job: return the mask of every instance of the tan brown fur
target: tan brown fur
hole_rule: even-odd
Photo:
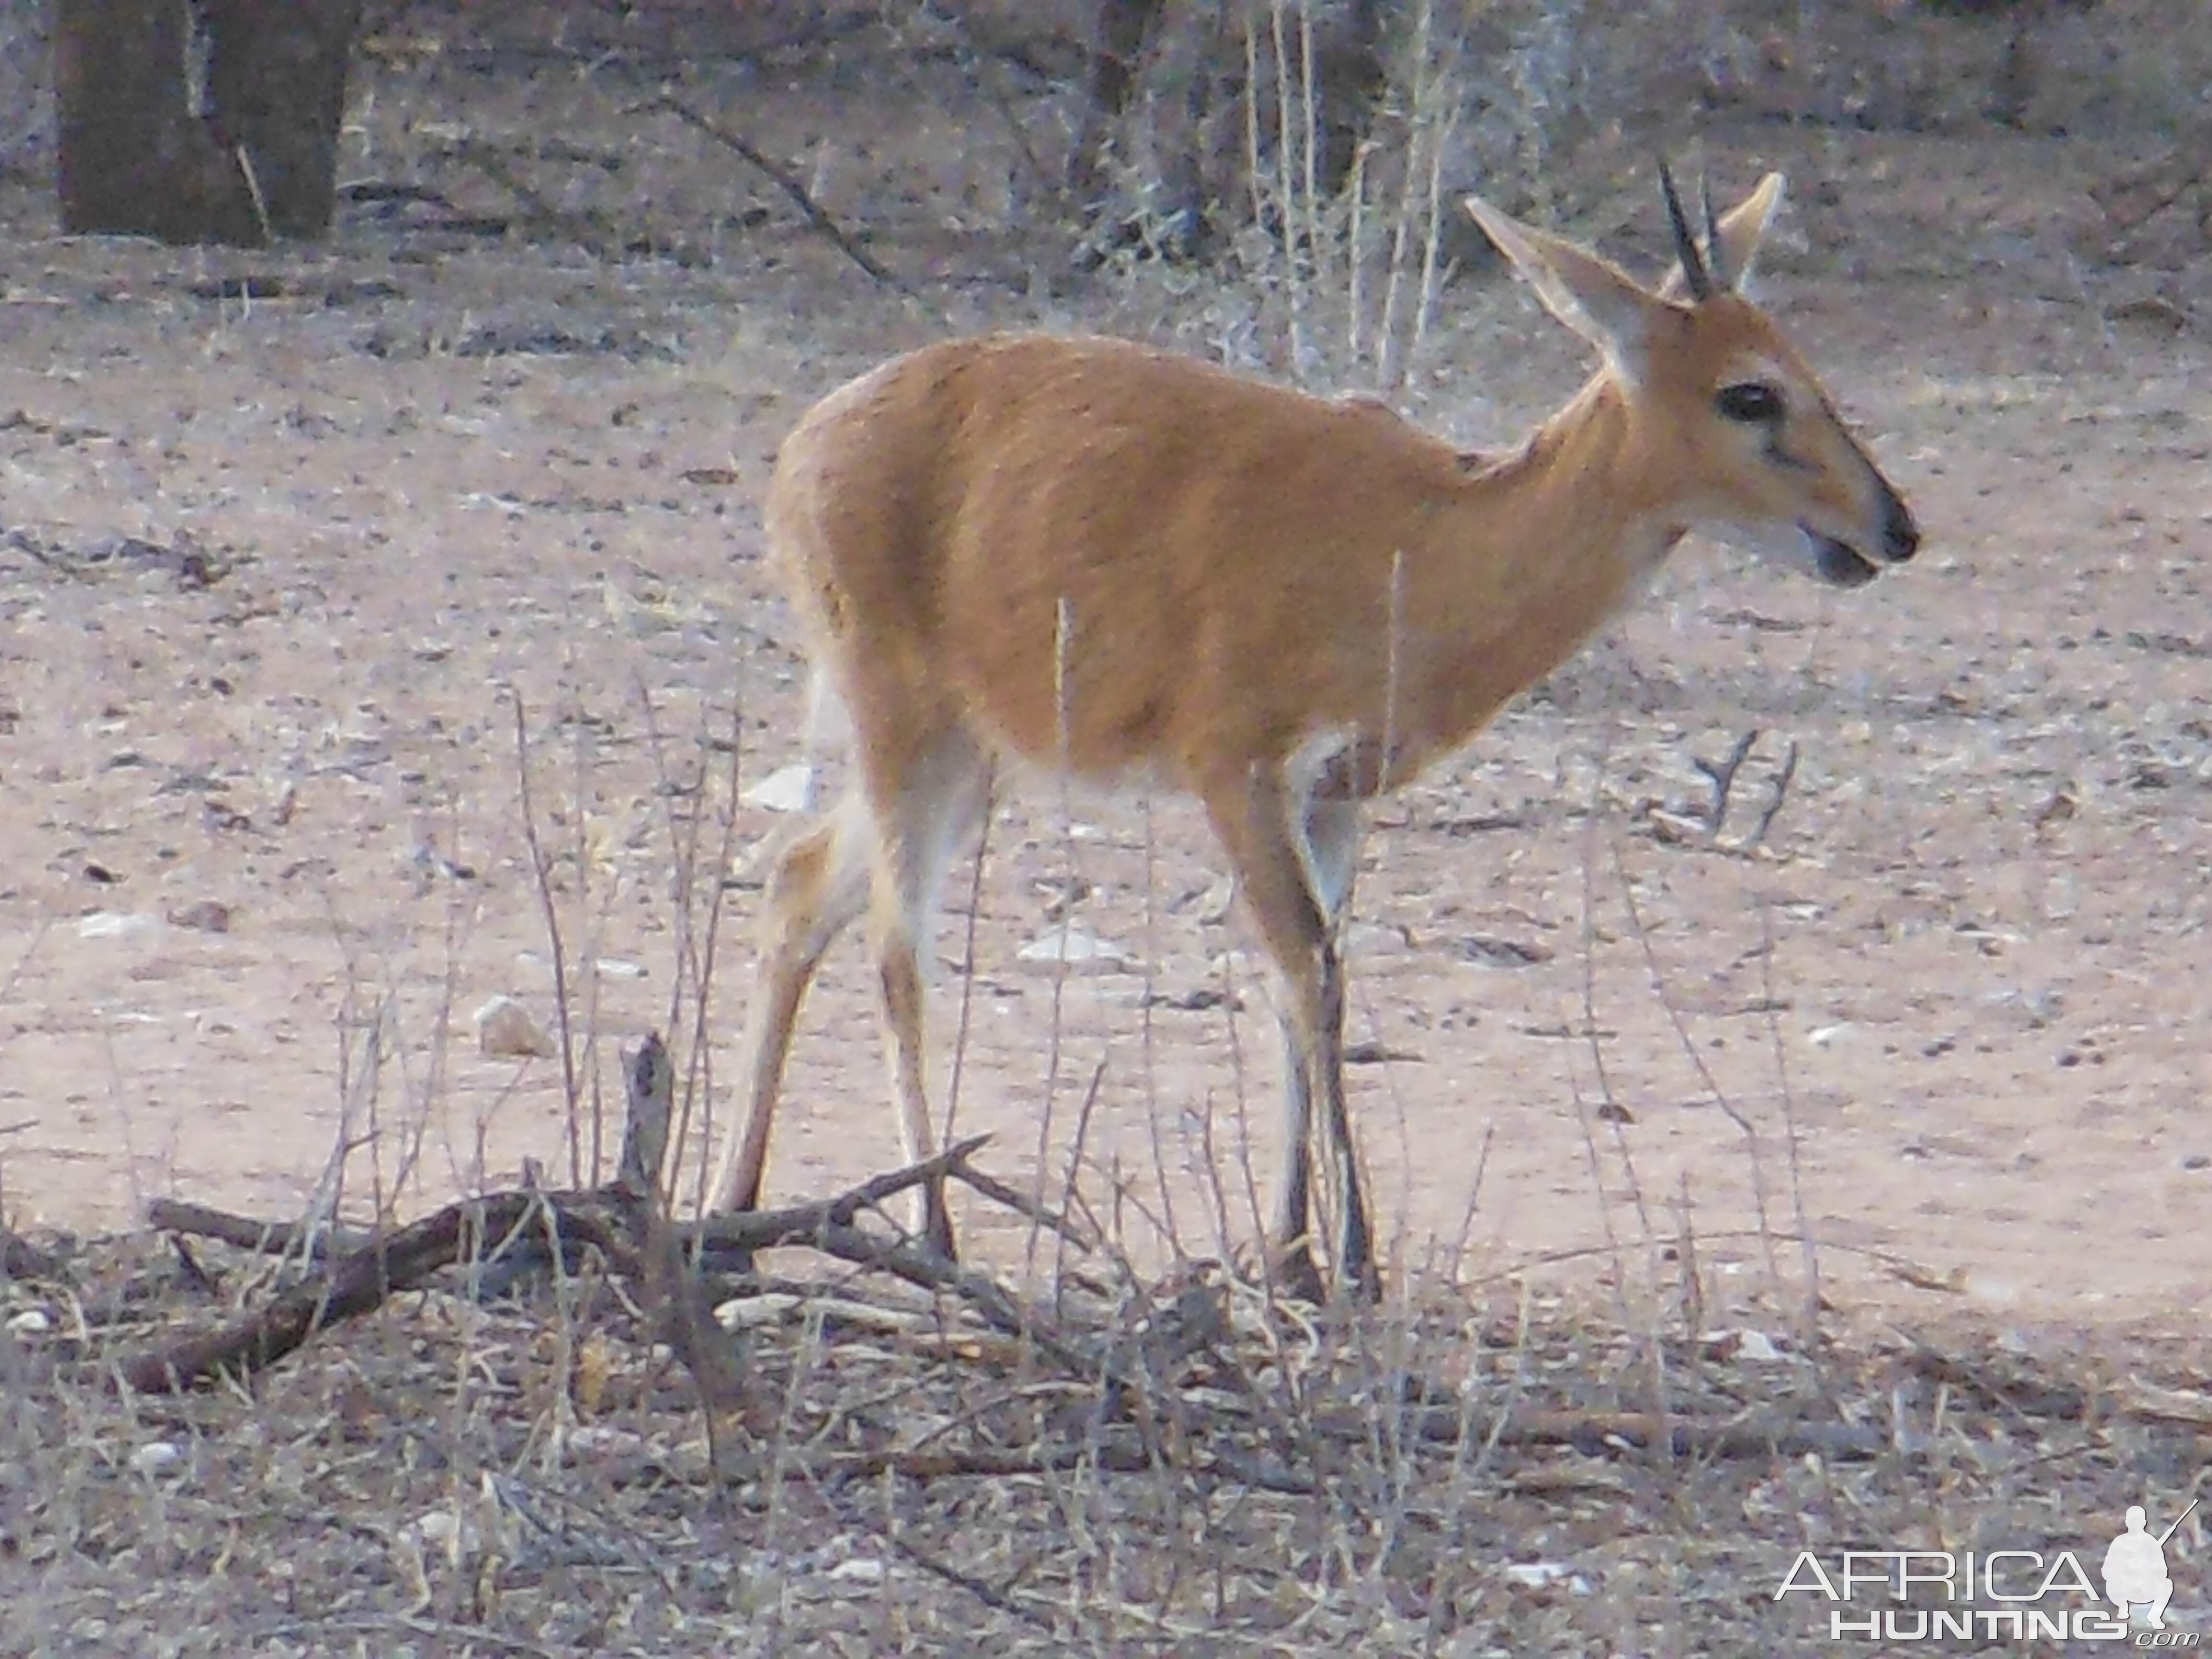
[[[1106,781],[1142,777],[1204,803],[1284,987],[1291,1163],[1275,1243],[1292,1282],[1311,1290],[1307,1145],[1316,1098],[1339,1182],[1339,1270],[1371,1289],[1372,1255],[1341,1086],[1341,965],[1335,944],[1360,828],[1360,804],[1455,751],[1618,610],[1693,524],[1733,525],[1846,585],[1913,551],[1911,515],[1838,420],[1817,380],[1761,310],[1729,287],[1689,304],[1644,290],[1591,254],[1469,204],[1551,309],[1593,338],[1607,363],[1576,398],[1510,454],[1463,455],[1370,401],[1317,399],[1158,350],[1113,340],[1010,335],[954,341],[896,359],[823,399],[786,441],[767,501],[767,535],[808,625],[814,661],[851,716],[857,775],[853,794],[781,849],[769,885],[762,992],[752,1015],[749,1117],[717,1183],[721,1203],[756,1202],[791,1025],[822,950],[864,908],[872,913],[894,1077],[909,1154],[929,1151],[917,951],[943,866],[984,808],[995,769],[1012,759]],[[1749,264],[1779,193],[1774,178],[1716,228],[1712,265],[1740,275]],[[1750,380],[1778,393],[1784,416],[1752,423],[1715,412],[1721,390]],[[940,1195],[931,1196],[928,1231],[951,1248]]]

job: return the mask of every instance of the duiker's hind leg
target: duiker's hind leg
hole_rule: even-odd
[[[871,757],[868,783],[878,828],[871,900],[871,917],[892,1083],[906,1158],[915,1163],[935,1155],[936,1133],[927,1099],[925,1034],[926,976],[921,956],[933,930],[937,896],[947,865],[988,810],[991,778],[990,761],[964,732],[947,729],[899,751],[880,745]],[[955,1247],[941,1179],[923,1188],[922,1229],[930,1246],[951,1257]]]
[[[761,928],[757,982],[749,1012],[744,1049],[748,1057],[747,1113],[742,1133],[727,1146],[713,1192],[713,1208],[749,1210],[757,1207],[774,1113],[777,1105],[796,1018],[819,962],[839,933],[866,908],[872,828],[867,804],[855,793],[827,813],[803,825],[770,856]]]

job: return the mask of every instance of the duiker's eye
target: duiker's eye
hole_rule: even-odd
[[[1731,421],[1749,424],[1771,424],[1781,421],[1785,406],[1782,392],[1770,383],[1748,381],[1723,386],[1715,395],[1715,405],[1721,416]]]

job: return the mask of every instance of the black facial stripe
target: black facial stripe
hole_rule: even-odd
[[[1819,471],[1818,465],[1796,454],[1784,447],[1780,431],[1778,427],[1770,435],[1765,452],[1767,459],[1774,464],[1788,470],[1808,473]]]

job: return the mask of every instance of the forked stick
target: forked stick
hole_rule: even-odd
[[[568,1192],[509,1191],[459,1201],[340,1256],[322,1272],[215,1331],[198,1333],[131,1357],[118,1368],[120,1381],[138,1393],[180,1393],[222,1370],[252,1373],[278,1361],[328,1328],[373,1311],[392,1295],[416,1287],[445,1267],[492,1258],[547,1231],[565,1242],[599,1249],[623,1275],[643,1279],[647,1211],[641,1198],[618,1187]],[[830,1200],[670,1226],[672,1239],[686,1252],[742,1254],[782,1246],[811,1246],[859,1265],[882,1267],[916,1284],[959,1293],[1003,1328],[1023,1329],[1008,1295],[983,1277],[962,1271],[910,1243],[879,1240],[854,1225],[860,1214],[902,1191],[954,1174],[989,1138],[975,1134],[921,1162],[873,1177]],[[154,1207],[156,1224],[231,1239],[254,1239],[278,1230],[222,1212],[164,1203]]]

